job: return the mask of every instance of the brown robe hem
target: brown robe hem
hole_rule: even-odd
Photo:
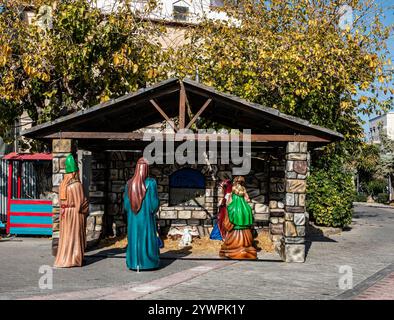
[[[223,222],[223,226],[227,233],[219,253],[219,257],[226,257],[230,259],[257,259],[257,251],[253,244],[253,237],[252,230],[250,229],[234,230],[234,225],[230,221],[226,212]]]

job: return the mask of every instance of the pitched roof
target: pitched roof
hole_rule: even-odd
[[[47,135],[62,132],[131,132],[162,121],[163,117],[149,101],[153,99],[171,119],[179,114],[180,79],[172,78],[156,84],[74,113],[43,124],[38,125],[22,132],[21,135],[31,138],[43,138]],[[195,115],[208,98],[213,100],[200,117],[235,129],[251,129],[252,133],[283,134],[313,134],[327,139],[331,141],[342,140],[343,136],[338,132],[319,126],[314,125],[305,120],[282,113],[275,109],[247,101],[231,94],[220,92],[216,89],[188,79],[182,80],[191,109]]]

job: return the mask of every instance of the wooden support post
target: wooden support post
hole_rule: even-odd
[[[183,84],[180,80],[180,90],[179,109],[179,129],[184,129],[185,127],[185,114],[186,96],[186,92]]]

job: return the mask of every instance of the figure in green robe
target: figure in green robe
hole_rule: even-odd
[[[234,225],[234,230],[250,229],[253,224],[253,218],[252,209],[243,196],[238,195],[234,193],[232,196],[231,202],[227,208],[230,222]]]
[[[226,233],[223,244],[219,253],[220,257],[226,257],[232,259],[257,259],[257,252],[254,246],[253,235],[252,231],[253,225],[253,216],[251,207],[248,203],[249,199],[245,186],[245,179],[241,176],[236,176],[233,182],[232,192],[227,205],[227,213],[224,217],[223,226]]]
[[[144,158],[140,158],[137,163],[134,175],[126,184],[124,195],[124,208],[127,213],[128,225],[128,243],[126,255],[126,263],[128,268],[132,270],[144,270],[155,269],[159,267],[159,247],[157,239],[157,226],[155,216],[159,206],[156,181],[152,178],[148,177],[149,173],[149,164]]]

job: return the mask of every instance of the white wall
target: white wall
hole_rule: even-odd
[[[175,21],[173,14],[173,5],[178,6],[187,7],[189,12],[187,20],[184,22],[193,23],[198,23],[201,18],[205,16],[210,19],[226,19],[226,15],[224,13],[211,10],[211,4],[220,4],[221,0],[158,0],[159,5],[148,17],[153,19],[157,19],[169,21]],[[97,7],[101,8],[105,12],[109,12],[113,10],[122,3],[122,1],[116,0],[95,0]],[[147,1],[143,0],[132,0],[132,9],[142,11],[146,5]]]
[[[379,116],[374,118],[369,121],[369,138],[371,142],[376,143],[380,143],[380,138],[379,133],[381,129],[382,129],[385,134],[387,134],[388,138],[394,140],[394,112],[390,112],[386,114],[381,116]]]

